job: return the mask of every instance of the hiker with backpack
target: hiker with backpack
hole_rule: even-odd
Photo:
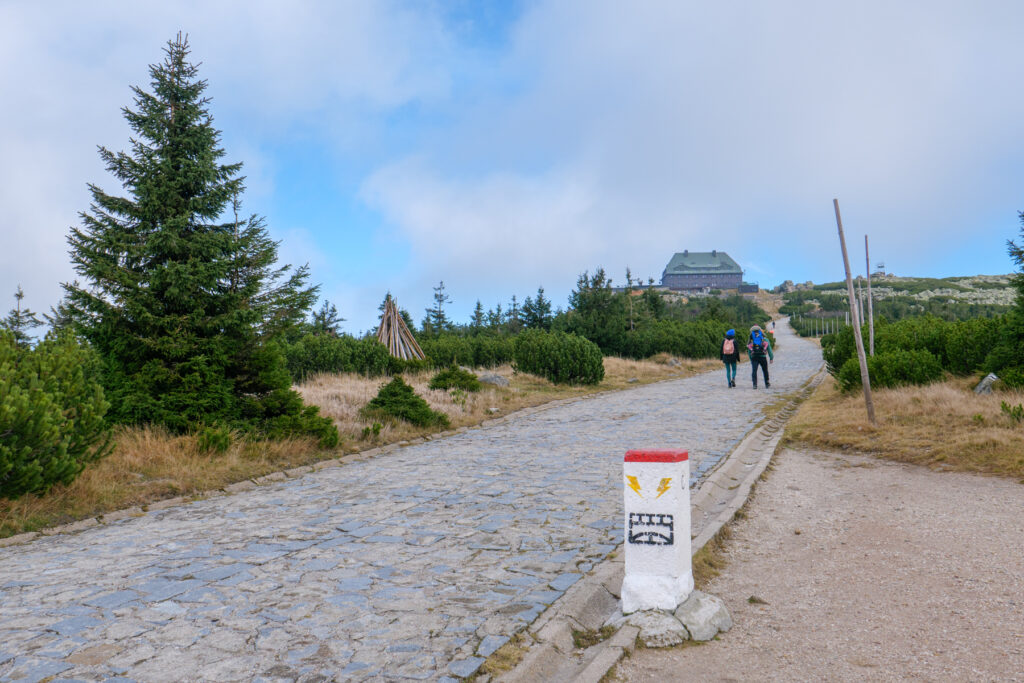
[[[770,388],[768,363],[773,361],[773,351],[768,338],[757,324],[750,329],[750,341],[747,346],[748,354],[752,367],[752,376],[753,388],[757,389],[757,376],[758,366],[762,369],[765,388]]]
[[[735,329],[729,329],[724,340],[723,339],[720,355],[721,359],[725,366],[727,377],[727,386],[731,388],[736,386],[735,379],[737,371],[737,367],[740,357],[740,346],[738,342],[735,338]]]

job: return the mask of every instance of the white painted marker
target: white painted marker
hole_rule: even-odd
[[[636,450],[627,452],[624,459],[625,574],[621,592],[623,612],[627,614],[637,611],[653,609],[673,610],[689,596],[693,589],[693,580],[691,560],[689,471],[688,452],[672,450],[648,451]]]

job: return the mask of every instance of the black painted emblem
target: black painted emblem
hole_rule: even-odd
[[[628,521],[628,542],[634,544],[661,545],[674,545],[674,525],[673,516],[668,514],[630,513]]]

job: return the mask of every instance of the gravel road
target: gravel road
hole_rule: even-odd
[[[625,681],[896,680],[1023,681],[1024,672],[1024,487],[1014,481],[964,474],[945,473],[868,458],[788,450],[776,457],[776,467],[756,489],[745,519],[737,523],[727,549],[728,567],[706,590],[725,599],[736,625],[716,642],[670,650],[638,650],[618,667],[617,676]]]

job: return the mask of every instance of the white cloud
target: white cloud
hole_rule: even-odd
[[[1024,18],[1024,6],[1014,3],[867,2],[844,6],[810,1],[738,4],[636,3],[561,1],[535,3],[517,26],[508,58],[494,66],[493,81],[522,85],[484,93],[413,157],[389,164],[370,177],[363,191],[415,246],[424,268],[443,263],[477,275],[488,264],[491,280],[522,288],[522,271],[574,273],[601,263],[616,273],[624,264],[643,274],[659,273],[672,250],[721,248],[752,264],[750,273],[764,285],[801,270],[828,278],[836,266],[831,198],[841,198],[854,235],[874,233],[877,253],[901,254],[909,268],[920,268],[939,254],[956,254],[962,242],[1013,229],[1014,213],[1006,211],[1006,227],[982,224],[993,207],[1012,203],[1018,177],[1002,173],[1008,152],[1021,153],[1023,100],[1016,85],[1020,55],[1014,32]],[[522,244],[549,244],[549,249],[522,250]],[[1004,270],[996,250],[992,270]]]
[[[262,142],[297,133],[352,147],[363,145],[380,114],[418,99],[442,98],[450,87],[443,61],[448,58],[447,37],[428,7],[387,2],[216,2],[140,3],[124,1],[0,3],[0,89],[5,104],[0,110],[0,203],[6,210],[0,229],[0,301],[21,282],[30,308],[45,310],[60,297],[59,282],[72,278],[65,240],[69,226],[78,223],[77,213],[88,208],[87,181],[117,193],[116,182],[105,172],[95,152],[98,143],[119,151],[127,146],[129,131],[119,111],[131,102],[130,85],[148,86],[147,65],[161,60],[163,44],[180,30],[190,33],[194,59],[203,63],[200,74],[211,82],[215,123],[236,119],[227,160],[244,160],[250,190],[247,207],[256,212],[275,191],[274,175],[282,170],[260,152]]]
[[[330,271],[329,239],[312,223],[293,233],[287,216],[275,216],[274,234],[283,238],[282,255],[297,262],[326,260],[325,295],[340,302],[356,327],[368,327],[381,291],[391,288],[418,318],[437,280],[449,282],[457,301],[495,301],[543,284],[559,301],[580,271],[602,265],[619,281],[627,264],[638,276],[658,276],[672,250],[726,249],[764,285],[786,278],[834,278],[837,264],[831,198],[839,196],[851,236],[871,232],[874,252],[905,273],[951,262],[974,249],[979,270],[1006,270],[1002,242],[1015,233],[1024,147],[1017,28],[1024,23],[1024,6],[1016,2],[882,1],[840,4],[790,0],[767,3],[614,2],[610,0],[538,0],[529,4],[506,38],[485,50],[459,43],[438,4],[409,2],[205,2],[64,1],[0,3],[0,151],[0,205],[0,302],[20,281],[34,309],[46,309],[59,295],[57,282],[72,277],[63,238],[88,202],[85,182],[116,190],[94,152],[97,144],[123,150],[129,134],[118,110],[130,102],[129,84],[147,85],[146,65],[159,60],[162,43],[181,29],[189,32],[202,76],[210,80],[216,123],[227,131],[229,160],[246,161],[250,188],[246,209],[267,214],[295,169],[281,151],[294,141],[321,146],[348,163],[337,181],[369,168],[364,179],[338,189],[377,210],[392,232],[363,239],[374,259],[387,259],[389,237],[408,258],[406,270],[379,263],[377,281],[350,282]]]

